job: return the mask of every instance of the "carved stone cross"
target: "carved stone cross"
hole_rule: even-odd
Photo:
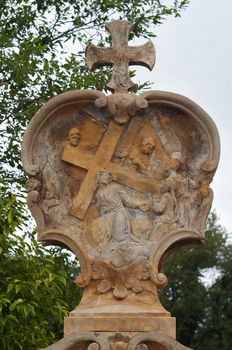
[[[128,46],[128,40],[129,34],[133,27],[133,24],[127,21],[122,21],[118,20],[106,24],[106,29],[110,32],[112,39],[112,47],[108,48],[97,47],[92,44],[88,44],[86,51],[86,62],[89,68],[92,69],[107,65],[113,65],[113,76],[107,86],[110,90],[117,92],[126,92],[135,85],[129,77],[128,66],[131,65],[141,65],[146,67],[151,70],[153,69],[155,62],[155,49],[152,42],[148,42],[144,45],[132,47]]]

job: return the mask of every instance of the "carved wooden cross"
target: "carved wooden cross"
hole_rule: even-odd
[[[96,181],[96,176],[98,171],[105,168],[113,174],[117,178],[117,182],[143,193],[154,193],[157,187],[153,179],[149,179],[148,177],[140,175],[128,168],[112,162],[110,162],[124,127],[111,120],[110,123],[109,128],[105,134],[95,155],[88,154],[85,152],[77,152],[75,147],[72,152],[68,147],[64,147],[61,158],[64,161],[87,170],[88,171],[82,183],[79,191],[73,202],[73,205],[71,209],[71,213],[80,219],[83,219],[89,206],[97,186]],[[137,127],[135,124],[134,129]]]
[[[134,84],[129,76],[128,65],[141,65],[146,67],[151,70],[154,66],[155,62],[155,49],[152,41],[140,46],[134,46],[132,47],[128,46],[128,40],[129,34],[133,27],[133,24],[127,21],[116,20],[106,24],[106,29],[110,32],[112,39],[112,47],[108,48],[97,47],[92,44],[89,44],[86,49],[86,62],[89,68],[97,68],[106,65],[113,65],[113,76],[107,86],[110,90],[117,92],[126,92],[134,86]]]

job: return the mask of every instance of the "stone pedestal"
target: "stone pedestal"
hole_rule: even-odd
[[[64,336],[69,335],[77,331],[83,332],[87,331],[100,332],[107,332],[109,328],[109,323],[111,331],[116,333],[131,332],[152,332],[157,331],[163,334],[165,334],[175,339],[176,335],[176,319],[173,317],[162,317],[144,314],[140,314],[140,315],[136,317],[132,314],[126,315],[126,316],[119,312],[115,314],[110,315],[102,313],[102,316],[97,315],[93,312],[90,316],[80,314],[75,316],[66,317],[64,321]]]

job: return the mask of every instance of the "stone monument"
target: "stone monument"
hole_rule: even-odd
[[[89,90],[80,90],[64,93],[51,99],[35,114],[28,127],[23,141],[22,160],[28,176],[28,205],[38,225],[38,240],[50,244],[60,244],[71,250],[80,262],[81,273],[76,279],[76,284],[84,290],[80,305],[64,320],[64,339],[46,349],[131,350],[175,350],[188,349],[175,340],[175,320],[159,301],[157,290],[166,286],[168,279],[162,271],[167,256],[174,250],[188,243],[202,243],[204,239],[204,225],[211,206],[213,195],[210,185],[219,160],[219,137],[214,122],[200,107],[185,97],[170,92],[150,91],[137,95],[129,92],[134,84],[129,77],[128,65],[143,65],[151,70],[155,62],[155,52],[152,42],[132,47],[128,46],[128,36],[133,26],[128,21],[113,21],[105,25],[112,37],[112,46],[107,48],[88,46],[86,52],[86,63],[90,69],[110,64],[113,68],[112,80],[106,85],[114,94],[106,95],[99,91]]]

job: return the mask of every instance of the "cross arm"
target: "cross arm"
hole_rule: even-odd
[[[126,49],[126,55],[128,58],[129,65],[139,65],[144,66],[150,70],[152,70],[155,64],[155,57],[156,59],[155,52],[155,48],[152,42],[150,41],[140,46],[128,47]]]
[[[87,170],[89,169],[93,161],[94,157],[94,155],[90,155],[79,151],[75,148],[67,147],[68,146],[64,147],[61,157],[62,160],[73,165],[80,167]]]
[[[111,48],[104,48],[96,46],[91,43],[89,43],[86,48],[86,63],[89,69],[95,69],[103,66],[108,65],[112,66],[114,61],[115,54],[115,50]]]

